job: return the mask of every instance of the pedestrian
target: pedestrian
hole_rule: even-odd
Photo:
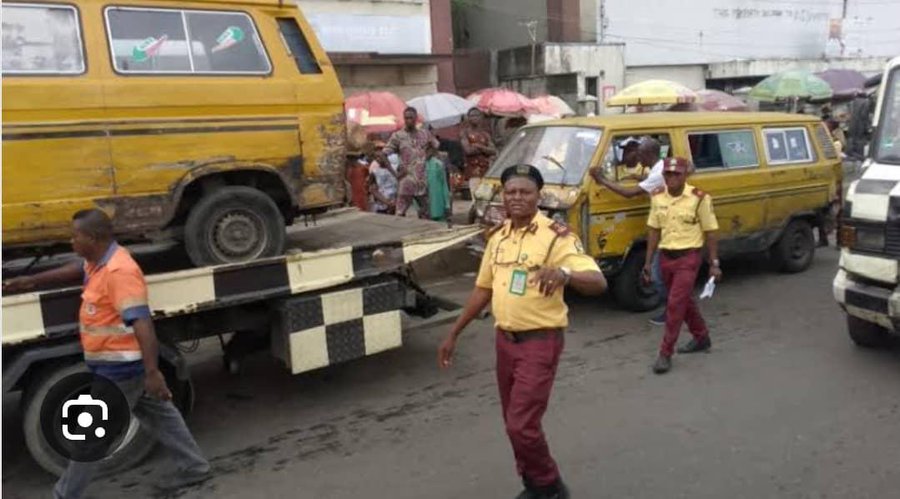
[[[158,344],[148,304],[146,283],[142,271],[128,252],[113,240],[113,227],[110,219],[103,211],[92,209],[77,212],[73,217],[72,232],[72,249],[83,259],[53,270],[16,278],[4,283],[3,292],[30,290],[50,284],[67,284],[74,281],[83,281],[82,303],[79,311],[80,337],[86,364],[93,374],[112,380],[127,398],[134,416],[141,422],[141,427],[149,431],[164,445],[173,451],[177,469],[164,487],[174,489],[206,480],[210,477],[210,466],[187,427],[179,411],[172,403],[172,394],[158,365]],[[54,487],[53,497],[67,499],[80,498],[100,466],[99,462],[71,462]]]
[[[436,147],[429,143],[427,149],[426,174],[428,186],[429,198],[430,203],[429,208],[430,219],[437,221],[444,221],[448,220],[451,214],[451,195],[446,168]]]
[[[383,151],[388,155],[395,153],[399,154],[401,163],[399,175],[400,179],[396,207],[396,215],[405,216],[413,201],[417,202],[419,218],[428,219],[428,195],[425,166],[427,145],[432,144],[438,148],[439,142],[429,131],[418,129],[416,125],[418,118],[417,109],[408,106],[404,112],[404,128],[393,133]]]
[[[665,182],[663,174],[663,161],[660,157],[661,147],[658,141],[650,137],[643,137],[639,142],[636,152],[636,158],[641,165],[653,165],[646,177],[634,186],[628,186],[606,179],[603,175],[602,167],[592,167],[589,172],[595,181],[615,193],[626,198],[633,198],[639,196],[647,196],[665,186]],[[666,304],[667,290],[660,269],[659,254],[654,254],[652,261],[653,274],[652,281],[657,292],[661,297],[663,306],[662,311],[650,318],[649,323],[659,326],[666,324]]]
[[[346,171],[346,179],[350,187],[350,198],[351,204],[361,211],[368,211],[368,187],[369,165],[372,160],[375,151],[374,146],[371,142],[366,142],[363,148],[363,153],[349,160]]]
[[[490,134],[484,127],[483,113],[477,108],[472,108],[468,112],[460,134],[460,140],[465,156],[465,167],[464,174],[468,182],[470,192],[473,196],[496,155],[497,151]]]
[[[667,302],[665,332],[653,371],[659,375],[671,369],[671,358],[683,322],[687,323],[688,328],[693,337],[690,342],[678,349],[678,353],[692,353],[710,350],[711,342],[707,326],[692,293],[703,256],[702,251],[705,241],[709,263],[709,275],[717,281],[721,279],[722,273],[719,266],[717,236],[718,224],[714,214],[711,196],[697,188],[685,183],[691,167],[687,159],[681,158],[667,158],[663,170],[666,185],[656,190],[651,197],[651,209],[648,219],[647,257],[643,272],[644,279],[649,281],[651,274],[651,258],[658,248],[661,271],[669,292]]]
[[[568,498],[569,494],[549,450],[541,424],[548,402],[564,340],[563,333],[568,324],[568,312],[563,293],[565,287],[570,286],[584,294],[601,294],[606,288],[606,282],[595,261],[584,253],[580,240],[567,227],[546,217],[537,210],[543,179],[538,168],[526,165],[514,165],[502,171],[503,203],[509,218],[489,236],[473,290],[462,312],[438,350],[438,363],[441,368],[450,368],[458,336],[487,304],[491,303],[496,322],[496,374],[505,426],[515,457],[518,472],[526,486],[519,499]]]
[[[398,185],[397,173],[393,168],[389,160],[382,151],[377,151],[373,160],[369,166],[369,192],[371,197],[370,210],[377,213],[386,214],[395,214]]]

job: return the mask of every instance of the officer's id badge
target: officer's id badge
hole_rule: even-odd
[[[92,316],[96,314],[96,306],[92,303],[86,303],[85,308],[85,313],[88,315]]]
[[[525,270],[517,269],[513,271],[511,278],[509,292],[512,294],[521,296],[525,294],[527,283],[528,274]]]

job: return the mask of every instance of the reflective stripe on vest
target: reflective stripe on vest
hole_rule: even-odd
[[[137,361],[142,359],[142,355],[140,350],[125,350],[121,351],[112,351],[92,352],[84,351],[84,359],[89,362],[94,361],[109,361],[118,362]]]

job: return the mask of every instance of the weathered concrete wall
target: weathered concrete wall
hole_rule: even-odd
[[[528,30],[523,24],[531,20],[537,21],[536,30],[537,39],[539,43],[547,40],[548,33],[546,0],[482,0],[476,3],[471,1],[457,11],[456,20],[461,26],[456,27],[457,48],[480,48],[496,50],[525,45],[531,43]]]
[[[708,64],[707,78],[716,79],[767,76],[784,70],[797,68],[813,71],[822,71],[829,68],[835,68],[852,69],[866,73],[880,73],[890,57],[871,57],[867,58],[815,59],[764,59],[741,61],[732,61]],[[900,45],[896,48],[900,53]]]
[[[437,66],[433,64],[425,64],[421,65],[363,65],[341,66],[336,67],[339,79],[347,96],[360,92],[374,90],[393,92],[404,100],[437,92],[438,73]]]
[[[602,99],[603,87],[614,87],[617,91],[623,87],[625,78],[624,55],[625,46],[617,44],[602,45],[589,43],[549,43],[536,47],[534,59],[534,72],[532,73],[531,47],[527,46],[499,51],[497,56],[498,78],[501,84],[508,86],[530,96],[546,93],[557,95],[565,100],[578,112],[583,112],[594,105],[584,106],[587,96],[587,79],[596,79],[596,97]]]
[[[692,89],[700,89],[705,88],[706,70],[705,65],[675,65],[671,66],[656,66],[628,67],[625,72],[625,86],[652,79],[664,79],[674,81],[682,84]]]

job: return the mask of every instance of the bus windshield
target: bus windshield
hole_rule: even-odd
[[[545,182],[549,184],[575,185],[580,184],[600,141],[602,129],[570,126],[542,126],[522,129],[515,133],[510,142],[499,155],[486,176],[495,178],[499,177],[505,168],[519,164],[527,164],[535,166],[540,170]]]

